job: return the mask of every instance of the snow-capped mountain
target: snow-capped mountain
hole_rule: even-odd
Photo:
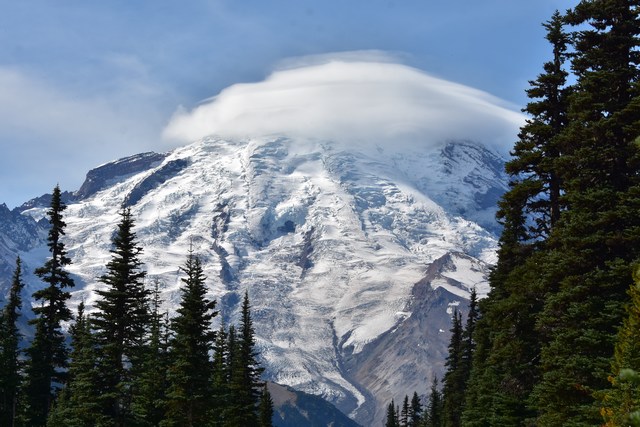
[[[501,157],[477,143],[466,141],[450,142],[410,151],[376,147],[348,148],[335,142],[266,137],[243,140],[206,139],[164,154],[146,153],[112,162],[90,171],[82,188],[67,197],[65,244],[74,263],[69,267],[76,281],[72,304],[84,299],[89,307],[96,301],[97,281],[110,257],[110,243],[122,206],[131,207],[150,283],[159,280],[167,309],[175,309],[179,297],[180,271],[190,245],[203,260],[212,299],[216,297],[226,322],[234,322],[242,292],[248,288],[261,356],[268,380],[324,397],[362,425],[372,425],[382,419],[388,401],[414,391],[425,394],[435,373],[441,378],[453,305],[464,311],[470,289],[476,287],[480,295],[486,294],[488,265],[495,261],[497,226],[494,219],[496,202],[507,186]],[[45,221],[47,197],[12,211],[0,205],[0,285],[6,291],[16,254],[23,257],[27,296],[41,285],[31,273],[47,257]]]

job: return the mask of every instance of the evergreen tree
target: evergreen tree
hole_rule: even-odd
[[[399,427],[399,424],[394,400],[392,399],[387,408],[386,419],[385,427]]]
[[[422,407],[420,399],[417,393],[415,390],[411,400],[411,404],[409,414],[409,427],[419,427],[421,423],[422,417]]]
[[[57,392],[59,384],[64,384],[68,353],[61,327],[61,323],[72,319],[72,315],[66,304],[71,295],[65,289],[75,286],[73,280],[64,268],[71,263],[62,240],[66,224],[63,220],[63,212],[67,206],[62,202],[60,188],[55,186],[48,213],[50,227],[47,243],[51,256],[44,265],[35,270],[35,274],[46,284],[44,288],[34,292],[33,299],[42,303],[32,309],[37,317],[30,322],[35,326],[35,335],[30,347],[26,350],[27,358],[25,371],[26,377],[23,396],[25,423],[30,426],[43,426],[53,400]]]
[[[181,304],[177,311],[178,315],[173,319],[172,326],[174,336],[171,342],[172,362],[168,372],[169,388],[167,395],[167,417],[162,425],[199,426],[205,424],[212,404],[212,365],[209,358],[209,352],[212,348],[215,334],[210,327],[211,321],[218,313],[214,311],[216,302],[205,299],[207,291],[202,265],[199,258],[190,252],[183,270],[187,277],[182,279],[183,283]]]
[[[462,335],[461,355],[460,357],[463,380],[465,384],[468,380],[471,372],[473,355],[475,351],[476,345],[474,338],[475,327],[479,318],[478,302],[476,290],[474,287],[470,293],[469,310],[467,316],[467,320]]]
[[[409,402],[408,395],[405,395],[403,402],[402,408],[400,412],[400,427],[408,427],[409,423]]]
[[[561,274],[561,268],[553,265],[554,258],[548,255],[548,240],[558,226],[563,211],[566,207],[562,196],[565,184],[559,165],[566,150],[566,138],[568,99],[572,89],[566,85],[568,73],[564,69],[570,37],[564,30],[564,17],[557,12],[544,25],[547,32],[546,37],[553,49],[552,59],[543,65],[544,71],[531,83],[527,93],[531,100],[524,111],[531,116],[521,130],[506,169],[511,176],[510,189],[500,201],[498,217],[504,228],[499,242],[498,261],[490,276],[491,293],[480,305],[482,317],[464,342],[471,344],[465,355],[465,370],[470,370],[463,417],[464,425],[477,426],[498,425],[502,426],[523,425],[536,416],[537,411],[531,401],[531,393],[540,376],[540,337],[537,328],[538,315],[543,309],[545,299]],[[472,363],[467,359],[470,353],[474,354]],[[473,348],[481,342],[480,349]]]
[[[99,391],[95,388],[99,377],[96,367],[97,355],[89,321],[84,313],[84,301],[78,305],[78,312],[74,323],[70,329],[72,351],[68,374],[68,380],[65,386],[50,413],[47,422],[47,426],[54,427],[60,426],[77,427],[104,426],[112,425],[109,419],[99,413]]]
[[[476,290],[474,287],[470,294],[469,310],[467,316],[467,320],[460,339],[459,360],[455,369],[455,373],[448,373],[449,377],[445,376],[445,394],[444,396],[445,408],[450,411],[455,411],[456,419],[451,425],[461,425],[461,416],[465,407],[467,390],[472,368],[472,363],[473,357],[476,347],[474,336],[475,328],[479,318],[478,303]],[[452,382],[458,384],[452,387],[450,383],[447,387],[447,378]],[[453,393],[453,395],[448,396],[447,393]]]
[[[523,128],[507,168],[514,177],[511,190],[501,199],[499,215],[504,225],[500,243],[498,264],[490,276],[492,292],[481,304],[482,318],[476,326],[476,348],[463,421],[471,426],[536,424],[542,426],[575,425],[597,425],[600,421],[594,394],[604,388],[617,325],[621,322],[631,262],[640,257],[640,222],[637,212],[640,207],[640,147],[636,141],[640,128],[638,31],[640,27],[638,4],[623,0],[584,0],[562,18],[557,12],[547,26],[547,37],[554,47],[554,59],[527,93],[538,100],[529,104],[526,110],[533,116]],[[572,46],[570,57],[575,84],[565,88],[566,74],[562,69],[569,41]],[[577,28],[567,36],[564,32],[565,22]]]
[[[19,344],[21,337],[17,325],[17,321],[22,307],[21,292],[24,286],[22,279],[22,262],[18,256],[12,280],[8,300],[0,315],[0,425],[12,426],[16,416],[18,389],[21,379],[20,355]]]
[[[491,424],[493,408],[492,406],[493,398],[492,394],[499,384],[495,366],[489,363],[489,357],[491,346],[489,327],[483,325],[484,322],[489,323],[489,318],[485,315],[479,319],[474,335],[474,339],[476,346],[473,356],[473,360],[471,374],[467,386],[465,396],[465,408],[461,416],[462,425],[466,427],[489,427]],[[480,302],[487,302],[488,298],[486,298]]]
[[[460,411],[462,407],[464,399],[464,391],[465,383],[462,363],[463,347],[463,333],[461,315],[456,309],[453,316],[453,325],[451,331],[451,337],[448,349],[448,355],[445,364],[447,370],[444,377],[443,398],[443,418],[445,427],[455,427],[460,426]]]
[[[568,34],[564,30],[563,17],[557,10],[550,20],[543,24],[547,32],[546,38],[552,46],[552,59],[543,65],[544,72],[539,75],[537,79],[529,82],[530,87],[526,92],[531,100],[523,111],[531,115],[519,132],[519,139],[511,152],[512,158],[506,163],[506,170],[511,176],[510,189],[505,195],[501,203],[498,218],[504,220],[505,232],[514,234],[517,241],[523,242],[545,239],[559,219],[562,207],[561,197],[563,185],[556,163],[564,150],[563,132],[567,124],[567,97],[572,89],[566,87],[568,74],[564,67],[567,57]]]
[[[429,399],[424,418],[424,423],[425,427],[441,427],[444,425],[443,418],[443,406],[442,395],[438,387],[438,381],[437,377],[434,377],[431,388]]]
[[[219,424],[225,427],[235,427],[241,425],[240,415],[238,415],[242,410],[237,399],[237,379],[238,375],[236,372],[239,368],[239,342],[235,326],[231,324],[226,334],[227,341],[226,344],[226,357],[223,375],[219,376],[224,378],[225,384],[221,387],[223,394],[223,400],[220,402],[222,407]]]
[[[230,358],[228,345],[229,335],[225,329],[224,322],[221,322],[220,328],[217,332],[214,342],[213,362],[212,371],[212,395],[213,401],[211,418],[214,426],[222,426],[229,401],[229,381],[230,375],[229,362]],[[235,331],[231,332],[235,335]]]
[[[253,324],[250,312],[250,306],[248,292],[245,292],[242,308],[240,327],[236,343],[229,343],[230,359],[229,363],[232,367],[230,378],[230,393],[231,397],[230,414],[230,425],[253,425],[257,424],[256,408],[259,398],[259,392],[261,383],[259,379],[263,370],[259,365],[255,348],[255,342]]]
[[[519,266],[513,267],[506,276],[498,277],[499,272],[497,268],[491,275],[492,283],[498,284],[509,293],[506,298],[493,298],[489,301],[483,301],[483,317],[479,322],[475,333],[477,342],[484,340],[482,349],[476,348],[469,385],[468,402],[473,394],[476,404],[483,402],[478,408],[468,408],[476,414],[465,418],[473,421],[474,425],[516,426],[525,425],[538,414],[531,395],[540,378],[540,339],[536,329],[537,318],[542,309],[548,288],[542,281],[547,278],[551,284],[554,278],[561,275],[562,264],[558,262],[555,266],[548,266],[545,272],[540,271],[538,267],[551,259],[544,251],[534,253]]]
[[[636,214],[640,208],[640,148],[635,139],[640,135],[639,68],[638,35],[640,31],[639,9],[636,2],[617,0],[593,0],[581,2],[567,14],[567,21],[578,28],[573,34],[572,69],[577,80],[569,100],[568,125],[563,134],[565,152],[558,167],[563,173],[564,202],[566,207],[549,241],[550,253],[542,268],[559,271],[546,288],[551,291],[546,297],[543,311],[538,318],[537,326],[542,338],[541,361],[542,377],[535,389],[535,403],[539,412],[537,423],[541,426],[574,425],[596,425],[602,420],[593,394],[607,387],[607,377],[613,352],[617,326],[622,322],[632,262],[640,257],[640,217]]]
[[[149,327],[151,319],[149,308],[149,292],[144,286],[143,280],[147,274],[142,270],[142,262],[138,259],[142,249],[138,247],[136,235],[133,230],[134,222],[129,209],[123,209],[120,214],[121,219],[113,240],[112,258],[107,265],[107,273],[99,278],[107,287],[96,291],[101,298],[96,303],[97,311],[94,316],[93,323],[100,356],[98,362],[100,380],[97,385],[100,389],[102,413],[113,420],[118,427],[128,425],[135,419],[130,406],[133,399],[135,376],[139,371],[147,337],[146,331]]]
[[[603,406],[601,412],[606,422],[605,427],[614,427],[630,425],[630,416],[640,409],[640,383],[624,379],[625,369],[628,376],[628,370],[640,372],[640,336],[638,332],[640,328],[640,268],[636,267],[634,273],[635,284],[630,287],[629,292],[630,300],[627,306],[627,316],[622,327],[619,331],[615,348],[615,357],[612,366],[612,374],[609,378],[612,387],[603,394],[602,399]]]
[[[261,395],[259,407],[259,427],[272,427],[273,409],[273,402],[269,391],[266,382],[263,391]]]
[[[169,385],[167,374],[169,369],[170,357],[169,347],[170,343],[170,334],[168,313],[160,312],[161,304],[159,284],[156,280],[154,286],[151,310],[150,338],[142,359],[141,370],[134,386],[139,390],[132,404],[133,412],[140,421],[139,425],[154,427],[158,427],[165,418],[167,399],[166,392]]]

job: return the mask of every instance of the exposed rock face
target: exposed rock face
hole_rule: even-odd
[[[11,283],[17,256],[21,256],[23,260],[23,278],[29,285],[24,293],[27,298],[36,288],[33,286],[38,286],[35,282],[33,271],[24,267],[30,257],[25,255],[46,245],[47,221],[38,222],[31,217],[21,214],[19,209],[9,210],[6,204],[0,204],[0,306],[4,305]]]
[[[79,199],[84,199],[93,195],[99,191],[104,189],[134,174],[148,170],[155,165],[157,165],[164,160],[167,154],[160,154],[152,152],[148,152],[124,158],[98,167],[88,172],[85,181],[79,190],[74,195]]]
[[[487,293],[486,283],[487,265],[462,253],[448,253],[429,265],[424,278],[415,284],[412,290],[412,296],[404,311],[408,316],[375,340],[366,345],[362,352],[345,359],[346,370],[355,383],[359,384],[373,397],[358,410],[357,419],[365,425],[379,425],[384,418],[387,404],[393,399],[397,401],[405,396],[397,394],[400,389],[410,396],[415,391],[422,395],[426,394],[434,376],[442,379],[445,370],[444,363],[450,338],[451,318],[454,310],[458,310],[465,318],[468,311],[467,302],[472,288],[477,287],[477,292]]]
[[[312,395],[298,391],[289,387],[272,383],[267,384],[274,406],[274,425],[281,427],[298,427],[302,426],[311,427],[358,427],[359,425],[341,412],[328,402],[318,396]]]
[[[77,283],[71,304],[84,300],[89,308],[96,302],[99,276],[104,273],[120,207],[127,206],[132,210],[149,280],[161,282],[165,304],[170,311],[178,305],[180,269],[191,246],[203,260],[211,297],[216,299],[227,324],[236,320],[242,293],[248,288],[266,379],[324,398],[363,425],[378,425],[390,398],[400,399],[410,392],[426,393],[433,375],[441,376],[449,335],[452,306],[465,307],[470,288],[477,285],[480,296],[487,292],[486,267],[495,261],[496,238],[493,200],[507,188],[499,156],[478,144],[468,141],[437,144],[411,152],[386,151],[376,147],[352,149],[335,142],[269,138],[232,141],[210,138],[165,154],[145,153],[101,166],[88,173],[86,183],[70,198],[65,212],[67,248],[73,262],[69,269]],[[21,254],[27,272],[42,264],[47,256],[45,215],[47,206],[42,201],[28,204],[19,212],[0,207],[0,285],[6,290],[15,256]],[[25,297],[41,284],[31,274]]]

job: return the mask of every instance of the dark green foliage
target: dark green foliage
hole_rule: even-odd
[[[409,410],[409,414],[408,427],[419,427],[422,420],[422,405],[419,397],[416,391],[414,393],[411,400],[411,404]]]
[[[72,262],[67,255],[62,239],[66,225],[62,214],[66,207],[62,201],[60,189],[56,186],[53,192],[50,208],[47,213],[51,227],[49,231],[47,244],[51,255],[44,265],[36,269],[35,273],[45,284],[44,288],[33,293],[33,299],[41,304],[32,309],[37,317],[31,322],[35,327],[35,335],[30,347],[26,351],[27,359],[25,371],[26,378],[23,390],[23,411],[25,423],[31,426],[44,425],[51,405],[58,388],[55,384],[63,384],[66,379],[65,371],[67,364],[68,353],[61,328],[61,322],[71,320],[72,316],[66,304],[71,295],[63,289],[75,286],[73,280],[64,268]]]
[[[121,220],[113,240],[112,258],[107,265],[107,272],[99,279],[107,286],[102,290],[95,291],[102,298],[96,302],[97,311],[93,319],[93,326],[100,356],[98,360],[98,369],[100,373],[100,381],[95,385],[100,388],[102,414],[114,420],[117,426],[127,425],[133,422],[135,416],[132,412],[131,403],[134,398],[133,384],[141,366],[146,345],[147,331],[151,322],[149,307],[149,292],[144,286],[143,280],[146,274],[142,269],[142,264],[138,257],[142,249],[137,246],[136,236],[133,230],[134,223],[129,209],[125,209],[120,212]]]
[[[265,385],[260,398],[259,409],[259,415],[258,419],[259,423],[259,427],[272,427],[273,411],[273,402],[266,383]]]
[[[634,2],[619,0],[592,0],[581,2],[564,16],[556,13],[546,25],[547,37],[553,47],[553,58],[527,92],[533,100],[525,110],[532,116],[522,129],[506,170],[513,176],[511,188],[501,200],[499,215],[504,227],[500,242],[498,263],[490,277],[492,292],[481,304],[482,319],[476,325],[474,354],[463,421],[467,426],[522,426],[597,425],[602,423],[596,398],[606,386],[616,329],[623,319],[631,265],[640,255],[640,153],[637,138],[640,134],[639,69],[638,37],[640,26],[638,5]],[[571,64],[573,86],[565,86],[569,75],[562,69],[568,58]],[[571,33],[564,32],[568,25],[574,26]]]
[[[108,419],[100,414],[99,407],[99,395],[96,386],[99,377],[96,367],[97,356],[96,349],[89,322],[84,313],[84,302],[78,306],[78,311],[74,325],[70,328],[71,342],[72,348],[68,374],[68,382],[58,398],[49,415],[47,425],[51,427],[64,425],[71,427],[88,427],[96,425],[111,425]]]
[[[161,304],[159,286],[157,280],[154,284],[151,312],[150,337],[142,357],[140,373],[135,380],[135,386],[138,390],[132,403],[132,411],[138,419],[143,420],[139,425],[158,427],[165,418],[167,399],[166,393],[169,386],[168,374],[170,359],[170,334],[168,313],[160,313]]]
[[[20,403],[21,423],[27,426],[39,426],[43,425],[49,411],[53,396],[51,389],[50,358],[47,356],[49,348],[49,343],[45,341],[46,333],[44,322],[39,322],[35,324],[35,336],[26,352],[27,360],[25,368],[25,381],[21,389]]]
[[[104,354],[90,323],[84,315],[84,304],[80,305],[75,324],[71,328],[72,348],[69,379],[49,414],[47,425],[51,427],[64,426],[76,427],[149,426],[271,426],[274,415],[273,402],[266,385],[260,382],[258,375],[263,371],[257,363],[247,295],[243,307],[243,321],[239,335],[233,325],[226,332],[222,324],[218,335],[212,332],[209,325],[215,314],[215,304],[205,298],[201,266],[191,254],[184,270],[187,274],[181,306],[171,328],[175,335],[169,336],[168,316],[160,314],[159,294],[156,283],[151,313],[150,336],[137,358],[139,366],[129,377],[132,384],[127,414],[110,414],[104,409],[105,392],[118,398],[119,389],[111,390],[105,387],[104,372],[100,371]],[[240,389],[239,373],[252,372],[250,389]],[[250,339],[247,354],[251,355],[250,359],[243,358],[242,348],[247,335]],[[203,323],[185,321],[198,312]],[[309,408],[321,407],[309,396]],[[241,406],[242,400],[251,395],[251,402]],[[204,345],[185,346],[196,341]],[[199,336],[200,340],[193,340],[191,335]],[[208,355],[213,348],[213,361]],[[239,413],[242,407],[249,413]],[[194,329],[184,330],[186,324]],[[193,357],[200,350],[200,358]],[[344,425],[346,420],[335,420]],[[195,361],[202,363],[196,367]]]
[[[229,403],[230,395],[229,385],[230,371],[228,362],[230,356],[228,344],[229,335],[225,329],[224,324],[222,321],[220,327],[216,334],[214,342],[214,346],[212,370],[212,412],[215,426],[222,426],[223,416]],[[231,331],[235,336],[235,331]]]
[[[498,382],[495,367],[491,365],[488,361],[489,352],[491,347],[491,343],[489,338],[490,332],[489,328],[482,324],[490,320],[484,315],[478,322],[474,337],[476,348],[473,355],[473,360],[471,374],[467,386],[465,396],[465,409],[461,417],[462,425],[470,427],[487,427],[491,425],[492,400],[492,395]],[[483,303],[488,302],[489,297],[481,302]]]
[[[529,405],[530,396],[534,386],[540,377],[538,364],[540,352],[539,336],[536,332],[536,316],[542,309],[543,300],[541,296],[540,274],[535,265],[541,258],[540,254],[536,253],[502,277],[497,276],[501,272],[496,268],[491,277],[493,283],[502,285],[481,303],[483,316],[478,322],[475,334],[476,348],[469,382],[464,416],[465,424],[474,425],[521,425],[536,415]],[[504,291],[503,298],[497,297],[499,291]],[[546,275],[554,270],[547,269]],[[521,286],[525,282],[529,286]],[[467,415],[466,411],[474,412]]]
[[[214,372],[214,378],[219,377],[224,379],[224,384],[220,384],[217,390],[221,393],[222,403],[221,419],[219,425],[224,426],[231,425],[236,422],[235,417],[240,410],[235,400],[235,386],[232,386],[231,380],[237,376],[234,373],[237,368],[238,363],[238,342],[236,329],[234,325],[230,325],[226,335],[226,353],[224,356],[224,363],[222,372]],[[216,353],[214,360],[219,356]]]
[[[460,418],[461,412],[464,402],[464,394],[466,383],[463,361],[464,350],[462,321],[460,313],[456,310],[453,316],[453,325],[451,331],[451,336],[446,363],[447,370],[444,377],[443,394],[443,418],[445,427],[455,427],[460,426]]]
[[[465,385],[469,378],[472,366],[472,359],[476,348],[476,344],[474,338],[475,327],[479,319],[478,300],[476,290],[474,287],[470,294],[469,309],[465,326],[462,336],[462,345],[460,357],[460,367]]]
[[[637,81],[640,76],[637,46],[640,29],[637,3],[619,0],[599,0],[579,3],[566,17],[570,25],[581,26],[574,34],[573,43],[572,66],[577,82],[570,98],[569,119],[564,138],[572,143],[566,150],[558,167],[565,171],[562,177],[566,193],[564,197],[567,207],[550,242],[553,258],[562,259],[561,277],[554,281],[538,321],[538,330],[544,335],[541,355],[542,379],[536,387],[536,403],[540,412],[537,423],[544,425],[596,424],[602,421],[593,394],[605,388],[617,327],[622,322],[632,262],[640,256],[640,217],[636,214],[640,208],[639,153],[636,137],[640,134],[640,107]]]
[[[240,332],[239,336],[240,342],[239,348],[240,350],[239,355],[243,371],[242,376],[244,384],[247,390],[251,389],[253,397],[260,393],[254,386],[261,384],[259,378],[263,371],[257,359],[258,353],[255,347],[255,331],[253,327],[253,321],[251,315],[249,297],[248,292],[245,292],[241,314]]]
[[[167,416],[162,426],[200,426],[205,424],[212,404],[213,392],[211,381],[213,377],[212,364],[209,358],[209,352],[212,348],[215,334],[211,329],[211,320],[218,314],[214,310],[217,302],[206,300],[205,278],[200,259],[191,252],[182,271],[188,276],[183,279],[182,297],[180,306],[177,310],[178,315],[173,319],[171,327],[174,333],[171,343],[171,364],[168,372],[169,388],[167,394]]]
[[[395,404],[394,400],[392,399],[387,408],[386,419],[385,427],[399,427],[399,422]]]
[[[444,377],[444,385],[442,394],[443,406],[443,426],[452,427],[461,425],[461,416],[465,408],[467,387],[471,373],[473,356],[476,348],[475,329],[479,319],[478,303],[476,290],[472,289],[470,296],[469,310],[465,328],[462,327],[462,319],[460,313],[456,310],[453,317],[453,324],[447,359],[445,365],[447,370]]]
[[[230,373],[229,388],[230,397],[229,406],[229,426],[255,425],[257,422],[256,405],[260,396],[260,376],[263,370],[259,365],[255,348],[255,342],[253,324],[250,313],[250,306],[248,292],[245,292],[242,308],[240,325],[237,337],[230,331],[229,338],[229,365],[231,369]]]
[[[569,37],[563,30],[563,18],[557,11],[549,22],[544,24],[553,52],[552,60],[544,64],[544,70],[531,85],[527,93],[532,100],[525,109],[531,116],[523,127],[506,168],[512,177],[509,190],[500,202],[498,216],[504,226],[500,241],[498,263],[489,277],[492,287],[490,295],[481,305],[482,319],[467,337],[468,343],[465,358],[473,351],[478,356],[474,362],[464,361],[469,372],[468,390],[463,418],[465,425],[483,426],[496,425],[520,425],[535,414],[528,407],[529,397],[539,376],[540,340],[536,328],[537,314],[542,310],[546,288],[539,278],[550,272],[539,270],[544,259],[538,254],[545,249],[546,240],[556,228],[564,205],[562,199],[563,180],[557,168],[557,162],[563,151],[563,131],[567,124],[567,97],[571,90],[565,87],[567,76],[564,65]],[[482,340],[482,349],[473,349]]]
[[[444,425],[443,412],[443,404],[441,392],[438,387],[438,380],[435,376],[431,387],[429,399],[424,416],[424,427],[441,427]]]
[[[400,421],[400,426],[403,427],[407,427],[409,422],[409,411],[410,409],[408,395],[405,395],[399,417]]]
[[[21,337],[17,327],[17,322],[22,307],[21,292],[24,286],[22,279],[22,265],[21,260],[18,256],[12,280],[9,296],[6,304],[0,313],[0,425],[12,426],[16,415],[18,391],[21,379],[21,369],[19,345]]]
[[[561,199],[562,179],[555,163],[563,151],[563,141],[562,134],[567,122],[567,96],[570,90],[565,87],[568,73],[564,69],[569,38],[563,30],[562,17],[557,11],[549,22],[543,24],[548,33],[546,37],[553,49],[553,59],[543,65],[544,71],[535,80],[529,82],[531,87],[526,91],[531,100],[524,110],[531,116],[521,129],[518,140],[511,153],[513,157],[506,165],[506,171],[512,176],[511,187],[502,200],[498,217],[504,221],[505,231],[502,236],[504,241],[513,239],[523,242],[547,237],[560,217],[562,205]]]
[[[462,327],[462,316],[456,309],[454,313],[447,359],[445,365],[447,369],[445,375],[442,396],[437,391],[435,382],[431,393],[436,399],[442,397],[442,408],[435,408],[442,411],[442,422],[444,426],[461,426],[461,416],[465,407],[468,382],[471,374],[473,357],[476,348],[475,329],[479,319],[478,302],[476,290],[472,289],[470,296],[469,310],[465,328]]]
[[[615,356],[612,365],[612,374],[609,378],[612,387],[601,395],[602,405],[601,413],[606,421],[605,427],[629,426],[631,415],[640,411],[640,381],[634,380],[634,373],[640,372],[640,320],[640,269],[636,267],[634,276],[635,282],[629,289],[630,300],[627,306],[627,316],[618,334],[615,349]],[[625,379],[625,375],[630,377]]]
[[[64,268],[70,262],[60,238],[65,233],[61,213],[65,208],[60,199],[60,190],[56,187],[49,212],[52,227],[49,233],[50,260],[36,272],[48,286],[34,294],[34,299],[42,302],[35,310],[35,336],[28,348],[23,382],[19,354],[17,320],[21,307],[22,273],[19,257],[7,303],[0,313],[0,425],[12,426],[124,427],[189,426],[271,426],[274,413],[269,391],[260,380],[262,369],[258,364],[248,293],[244,297],[239,328],[231,326],[227,332],[222,324],[218,336],[210,327],[215,315],[215,301],[208,300],[201,260],[190,252],[185,265],[181,303],[170,329],[168,315],[161,313],[158,283],[152,300],[143,283],[146,274],[138,257],[141,251],[137,244],[130,211],[124,208],[113,240],[112,257],[100,279],[105,286],[96,292],[100,297],[90,318],[85,315],[83,302],[78,307],[78,314],[70,328],[71,352],[65,346],[59,323],[72,319],[67,304],[69,293],[62,289],[74,285]]]

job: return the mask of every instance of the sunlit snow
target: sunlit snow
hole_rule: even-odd
[[[118,210],[133,191],[140,191],[131,207],[150,285],[158,280],[168,310],[176,309],[182,276],[179,270],[190,247],[202,258],[211,298],[216,298],[227,323],[236,322],[239,295],[247,288],[251,299],[258,342],[269,379],[323,396],[336,403],[352,398],[355,412],[367,398],[340,365],[343,355],[365,352],[366,346],[413,315],[408,310],[414,284],[422,279],[430,264],[447,254],[463,253],[475,258],[452,256],[452,264],[431,286],[444,288],[460,298],[467,298],[474,285],[482,296],[487,293],[486,266],[495,260],[496,234],[480,224],[495,213],[495,206],[482,202],[488,193],[504,190],[506,184],[500,168],[491,166],[499,158],[473,142],[444,143],[415,151],[386,148],[373,151],[350,150],[329,140],[276,138],[225,139],[210,137],[168,153],[162,164],[121,179],[86,199],[69,205],[65,212],[67,247],[74,263],[69,268],[79,282],[73,294],[74,305],[83,299],[90,308],[96,300],[95,290],[105,286],[97,280],[110,258],[110,242],[119,218]],[[185,166],[173,174],[157,177],[163,166],[180,159]],[[46,254],[41,248],[24,256],[33,265]],[[144,182],[158,182],[143,193],[139,190]],[[26,213],[41,218],[43,209],[33,209]]]

